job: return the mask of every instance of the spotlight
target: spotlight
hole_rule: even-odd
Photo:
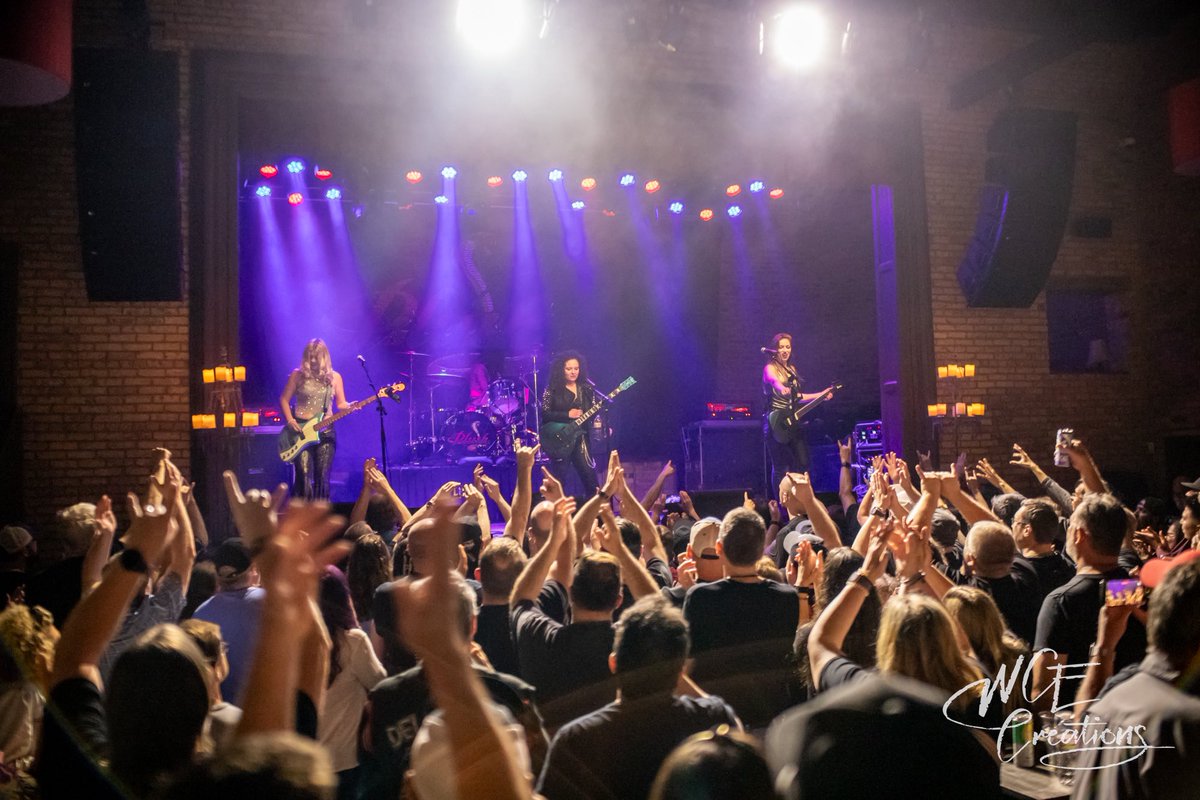
[[[582,210],[586,207],[584,201],[580,200],[577,200],[571,203],[572,209],[577,210]]]
[[[418,184],[423,178],[422,173],[415,170],[406,172],[405,179],[411,184]]]
[[[703,221],[709,221],[713,219],[714,213],[712,209],[706,208],[701,210],[699,214],[699,218]]]
[[[581,188],[585,191],[591,191],[596,187],[597,183],[596,179],[592,177],[586,177],[581,182]]]
[[[517,182],[525,182],[528,176],[524,170],[517,169],[512,175],[513,180]]]
[[[552,169],[548,174],[548,179],[552,182],[560,182],[563,178],[563,172],[559,169]]]
[[[512,50],[531,32],[532,22],[530,11],[530,3],[525,0],[459,0],[456,15],[456,27],[459,34],[468,45],[485,55],[499,55]]]
[[[797,71],[810,69],[820,60],[829,41],[827,20],[816,7],[805,5],[796,5],[783,10],[764,20],[760,26],[759,54],[769,53],[776,60],[785,66]]]
[[[439,195],[434,198],[434,202],[438,204],[448,204],[448,197],[444,195]]]
[[[784,197],[784,190],[781,188],[773,188],[769,193],[769,197],[772,199],[778,199]]]
[[[635,181],[635,176],[630,173],[626,173],[620,178],[619,182],[621,186],[626,187],[631,186]]]
[[[304,169],[304,163],[299,160],[292,160],[285,166],[290,174],[300,174]]]
[[[616,216],[616,212],[613,210],[607,208],[602,210],[603,215],[610,218]]]
[[[269,186],[259,186],[256,191],[256,195],[259,197],[267,197],[271,196],[272,191]]]
[[[302,203],[304,198],[302,194],[298,192],[293,192],[288,195],[288,200],[289,204],[294,205],[298,205]]]
[[[730,205],[727,210],[727,214],[732,218],[738,217],[742,214],[742,210],[740,206],[736,205]]]
[[[661,187],[661,183],[657,180],[650,180],[645,184],[644,188],[646,192],[651,194],[657,192]]]
[[[760,193],[764,190],[765,186],[763,182],[757,180],[752,182],[749,186],[749,191],[752,193]]]
[[[446,166],[441,170],[441,174],[443,178],[448,180],[456,178],[457,173],[456,169],[451,166]]]
[[[353,209],[353,214],[356,219],[362,218],[365,209],[361,206],[355,206]]]
[[[340,200],[342,197],[342,191],[337,188],[330,188],[325,192],[325,197],[330,200]]]
[[[492,176],[487,179],[487,185],[492,188],[495,188],[501,186],[503,181],[501,176]]]
[[[332,177],[332,171],[328,169],[322,168],[316,169],[314,174],[316,178],[323,181],[327,180]]]
[[[682,214],[684,208],[684,204],[678,201],[674,201],[668,206],[668,210],[673,214],[678,215]]]
[[[269,179],[277,175],[279,170],[274,164],[267,164],[260,167],[259,171],[262,176]]]
[[[734,197],[741,193],[741,186],[737,184],[731,184],[726,188],[725,193],[730,197]]]

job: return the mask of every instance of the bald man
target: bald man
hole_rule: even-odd
[[[1026,562],[1016,559],[1017,547],[1012,533],[1008,527],[999,522],[982,521],[974,524],[969,531],[963,553],[963,567],[968,576],[967,584],[988,592],[996,603],[1009,629],[1027,643],[1033,643],[1042,594],[1037,575]]]

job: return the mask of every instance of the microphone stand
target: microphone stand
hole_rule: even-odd
[[[388,469],[389,469],[387,451],[386,428],[384,418],[388,413],[383,403],[378,391],[372,379],[365,359],[359,355],[358,359],[364,371],[368,383],[375,397],[377,411],[379,415],[382,471],[384,476],[390,480]]]
[[[602,401],[606,403],[610,403],[612,402],[611,398],[600,391],[596,385],[591,379],[585,380],[592,389],[594,394]]]

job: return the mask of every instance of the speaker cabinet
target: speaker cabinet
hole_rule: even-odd
[[[81,245],[88,298],[103,301],[176,301],[182,298],[179,178],[179,66],[174,53],[137,50],[123,51],[82,48],[75,51],[75,73],[76,163]]]
[[[988,132],[987,141],[989,153],[975,231],[956,274],[965,297],[971,307],[1029,307],[1044,287],[1065,230],[1073,182],[1076,139],[1076,117],[1073,113],[1035,109],[1013,109],[1002,112]]]
[[[686,425],[683,430],[685,455],[685,477],[689,491],[740,490],[752,489],[761,492],[766,486],[763,431],[761,420],[707,420]]]

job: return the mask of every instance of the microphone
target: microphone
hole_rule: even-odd
[[[363,355],[360,354],[356,356],[356,357],[359,362],[365,364],[366,360]]]
[[[760,347],[760,353],[767,354],[776,354],[779,352],[775,349],[764,347]]]

